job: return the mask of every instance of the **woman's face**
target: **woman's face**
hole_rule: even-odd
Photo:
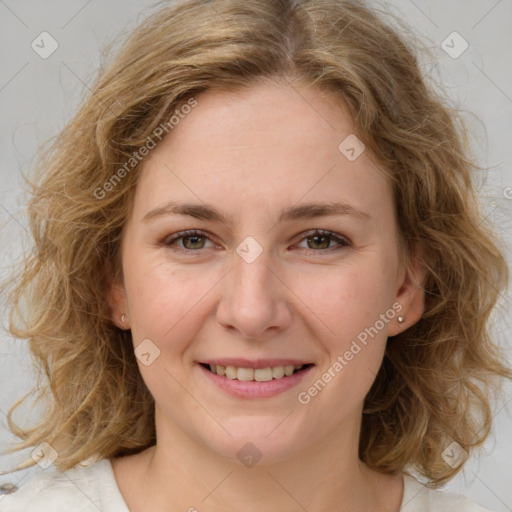
[[[421,314],[422,298],[398,260],[396,223],[390,185],[358,143],[352,118],[325,93],[304,87],[271,84],[256,86],[242,93],[208,91],[196,97],[198,104],[147,157],[138,182],[132,213],[125,226],[122,251],[124,282],[113,288],[111,299],[115,324],[131,328],[140,372],[156,403],[157,432],[178,432],[218,454],[232,459],[248,441],[258,453],[267,462],[284,460],[347,434],[357,437],[363,401],[379,370],[387,339],[414,323]],[[229,377],[214,375],[202,365],[223,365]],[[306,368],[291,376],[281,376],[286,367],[305,364]],[[403,327],[396,321],[399,314],[407,317]],[[122,325],[118,319],[125,312],[128,321]]]

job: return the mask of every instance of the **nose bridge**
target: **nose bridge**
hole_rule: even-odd
[[[217,313],[219,322],[226,327],[234,328],[238,330],[242,336],[249,338],[256,338],[262,335],[268,328],[283,329],[289,321],[289,313],[282,287],[274,274],[271,251],[265,249],[253,239],[246,240],[237,247],[233,260],[233,267],[229,275],[228,285],[224,291]]]
[[[233,295],[237,300],[239,304],[254,302],[255,304],[262,301],[259,307],[274,301],[275,291],[275,278],[271,269],[271,252],[263,247],[253,239],[244,241],[237,247],[234,262],[232,290]]]

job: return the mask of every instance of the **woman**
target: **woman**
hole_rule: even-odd
[[[34,447],[30,463],[57,468],[34,478],[2,501],[2,510],[84,510],[293,511],[483,511],[469,499],[426,487],[440,486],[460,471],[468,454],[488,437],[492,416],[489,397],[500,377],[512,378],[489,334],[488,318],[508,274],[504,258],[479,214],[471,178],[472,164],[454,115],[422,77],[414,55],[391,26],[363,4],[350,1],[192,0],[164,7],[137,27],[113,63],[101,74],[90,97],[44,158],[29,208],[35,250],[12,289],[12,334],[27,339],[47,381],[39,399],[51,399],[45,416],[34,428],[18,427],[10,411],[10,428],[24,441],[15,448]],[[28,300],[30,317],[15,316],[21,300]]]

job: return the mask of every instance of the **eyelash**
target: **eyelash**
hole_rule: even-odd
[[[162,240],[162,245],[166,247],[175,246],[174,250],[178,252],[191,254],[192,253],[202,251],[200,250],[205,248],[195,249],[189,249],[177,247],[176,242],[182,239],[194,236],[200,236],[212,241],[206,232],[199,230],[187,230],[175,234]],[[304,234],[302,240],[316,236],[323,236],[328,238],[332,241],[338,242],[339,246],[337,247],[330,247],[326,249],[314,249],[306,248],[306,250],[322,253],[352,246],[349,240],[338,236],[330,231],[316,229]]]

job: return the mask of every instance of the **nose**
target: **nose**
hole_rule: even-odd
[[[218,323],[226,329],[237,332],[240,337],[251,340],[260,340],[284,330],[290,325],[292,316],[289,304],[290,291],[283,282],[278,272],[269,266],[270,262],[265,251],[254,261],[248,262],[237,255],[234,259],[234,267],[226,276],[221,298],[216,313]]]

